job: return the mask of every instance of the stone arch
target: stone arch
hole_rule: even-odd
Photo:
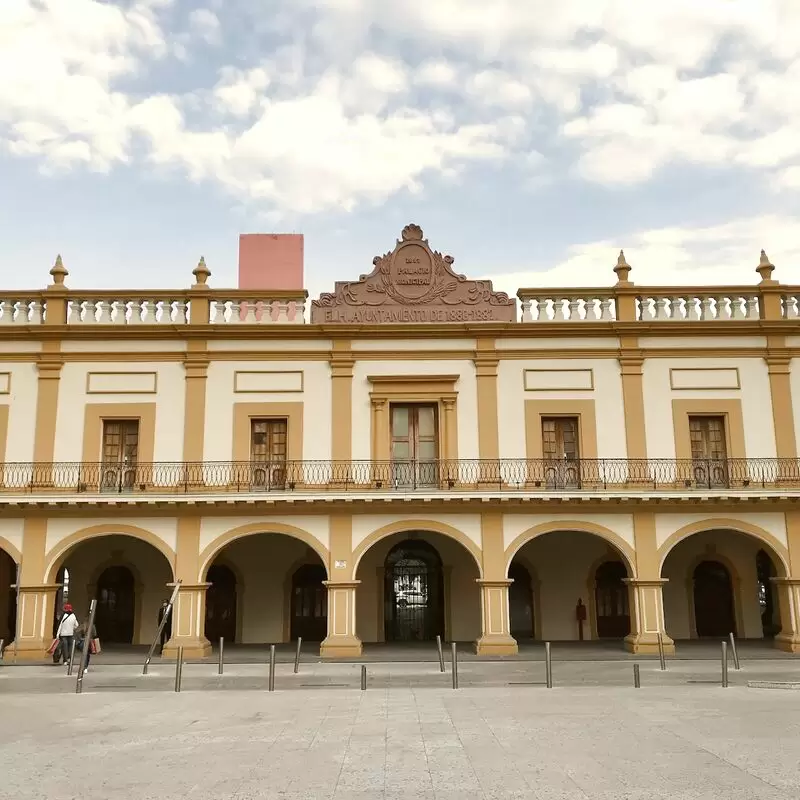
[[[761,541],[767,553],[773,560],[779,577],[787,577],[789,573],[789,556],[787,548],[772,534],[760,527],[744,521],[727,518],[711,518],[686,525],[671,534],[658,549],[659,557],[659,576],[662,573],[666,560],[670,553],[679,543],[695,534],[717,530],[732,530],[739,533],[752,536]]]
[[[48,553],[45,560],[46,565],[44,579],[44,584],[51,584],[55,582],[58,571],[63,564],[69,552],[76,546],[92,539],[111,535],[128,536],[145,542],[151,545],[161,553],[167,560],[172,578],[174,580],[175,553],[162,539],[150,531],[140,527],[126,524],[102,524],[81,529],[71,534],[56,544]]]
[[[200,554],[200,566],[198,578],[199,582],[203,582],[210,566],[218,554],[229,544],[244,537],[256,534],[281,534],[289,536],[303,542],[315,551],[320,558],[328,576],[330,578],[329,561],[329,550],[313,535],[304,529],[291,525],[273,522],[251,523],[234,528],[215,538]]]
[[[22,554],[11,542],[0,535],[0,550],[4,551],[14,562],[17,565],[21,564]]]
[[[524,545],[543,535],[560,531],[581,532],[595,535],[604,540],[616,550],[631,578],[636,577],[635,564],[636,563],[634,550],[625,540],[608,528],[593,522],[573,520],[558,520],[539,524],[518,535],[505,550],[505,575],[507,576],[511,562]]]
[[[356,578],[358,568],[362,558],[371,547],[383,539],[398,533],[425,532],[441,534],[456,541],[464,547],[473,558],[478,570],[479,578],[483,577],[482,559],[480,547],[460,530],[446,523],[425,519],[427,520],[416,520],[400,521],[386,525],[370,533],[353,551],[353,562],[352,577]]]

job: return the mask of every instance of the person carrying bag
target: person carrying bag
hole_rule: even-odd
[[[56,664],[61,660],[62,664],[67,664],[70,657],[72,645],[76,630],[80,626],[71,604],[65,603],[63,609],[63,614],[56,632],[56,638],[58,643],[55,648],[53,654],[53,659]]]
[[[97,635],[96,627],[93,624],[90,632],[88,629],[89,625],[88,621],[81,623],[77,631],[76,650],[82,651],[86,649],[84,667],[84,672],[88,671],[91,655],[100,652],[100,641]]]

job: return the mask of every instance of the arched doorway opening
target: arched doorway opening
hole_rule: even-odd
[[[384,633],[386,642],[413,642],[434,640],[437,635],[444,637],[444,591],[442,559],[434,546],[425,541],[417,539],[407,539],[395,545],[386,557],[384,572]]]
[[[629,589],[624,579],[631,577],[628,557],[623,543],[617,544],[614,534],[572,529],[559,529],[521,534],[517,542],[522,541],[516,550],[511,547],[508,577],[514,580],[509,589],[509,598],[512,634],[519,641],[521,637],[516,631],[524,626],[514,618],[523,619],[528,614],[527,603],[533,604],[530,614],[537,638],[547,641],[588,641],[600,639],[617,639],[621,648],[624,637],[630,633]],[[515,584],[526,587],[519,591],[519,600],[515,602]],[[516,571],[525,566],[529,568],[523,572]],[[534,585],[531,574],[538,576]]]
[[[599,565],[595,573],[595,604],[597,635],[599,639],[610,638],[623,638],[630,633],[629,591],[624,581],[628,576],[627,570],[624,564],[618,560],[608,560]]]
[[[321,641],[327,636],[327,590],[323,582],[327,580],[327,569],[317,551],[308,543],[289,533],[248,530],[207,555],[209,565],[205,576],[205,582],[211,584],[206,593],[205,606],[205,636],[214,646],[222,635],[227,643],[242,645],[259,645],[288,642],[300,636],[307,641]]]
[[[95,623],[98,635],[104,645],[148,645],[154,640],[159,622],[159,611],[162,602],[169,598],[170,591],[168,587],[174,577],[172,566],[163,553],[155,545],[129,534],[121,532],[90,536],[74,544],[50,567],[51,581],[61,584],[53,610],[54,626],[60,618],[64,602],[70,601],[80,621],[88,615],[91,598],[97,600]]]
[[[323,583],[327,578],[326,571],[322,564],[305,564],[297,569],[292,577],[291,640],[301,639],[311,642],[322,642],[327,634],[327,589]]]
[[[712,637],[717,638],[725,638],[731,633],[737,634],[734,606],[733,586],[731,576],[724,564],[717,560],[706,559],[700,562],[693,571],[693,593],[695,617],[695,625],[698,638]]]
[[[104,642],[111,644],[133,644],[135,617],[135,581],[132,572],[125,566],[113,566],[104,569],[97,581],[96,594],[97,605],[95,622],[98,632],[102,630]]]
[[[15,587],[16,581],[16,564],[9,554],[0,548],[0,638],[5,642],[4,647],[10,644],[16,634],[16,615],[17,595]]]
[[[210,642],[217,643],[221,637],[228,643],[234,643],[236,639],[237,597],[237,583],[235,574],[229,567],[223,564],[215,564],[210,567],[205,581],[210,584],[206,593],[206,612],[205,635]]]
[[[741,639],[756,640],[773,637],[780,632],[780,595],[769,578],[785,576],[785,562],[780,553],[764,536],[738,530],[711,527],[682,536],[679,530],[669,539],[676,543],[664,547],[661,577],[666,579],[662,588],[666,633],[675,640],[726,638],[731,632]]]
[[[515,559],[510,566],[508,576],[513,582],[509,588],[510,633],[515,640],[535,639],[535,626],[533,586],[530,573],[526,567]]]
[[[774,638],[781,629],[781,623],[777,612],[778,606],[773,578],[777,577],[777,571],[774,563],[765,550],[760,549],[756,557],[756,567],[758,596],[761,615],[762,630],[764,638]]]

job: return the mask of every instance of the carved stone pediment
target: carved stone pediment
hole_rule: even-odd
[[[336,282],[334,292],[323,294],[311,303],[311,323],[318,324],[434,323],[513,322],[516,317],[516,302],[505,293],[493,291],[490,280],[470,280],[452,271],[453,258],[432,250],[418,225],[410,224],[404,228],[394,250],[373,260],[374,271],[351,282]]]

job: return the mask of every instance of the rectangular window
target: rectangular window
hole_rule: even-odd
[[[542,449],[546,482],[549,488],[576,488],[580,485],[579,452],[579,417],[542,417]]]
[[[724,416],[689,415],[689,428],[692,458],[693,479],[698,485],[709,486],[724,486],[728,485],[727,453],[725,423]]]
[[[394,484],[400,486],[437,486],[438,431],[437,406],[432,404],[391,404],[391,423],[393,475]]]
[[[102,489],[109,491],[119,491],[132,489],[136,482],[136,468],[138,460],[139,438],[139,420],[103,420],[102,443]]]
[[[288,423],[286,419],[251,419],[251,439],[250,454],[252,465],[252,482],[254,487],[280,489],[285,488],[286,478],[287,444],[287,433]]]

